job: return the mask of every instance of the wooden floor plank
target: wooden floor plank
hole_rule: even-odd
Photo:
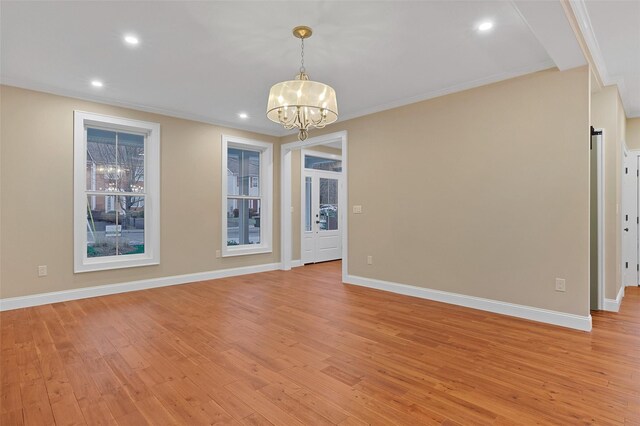
[[[619,313],[593,312],[593,332],[587,333],[340,283],[341,262],[333,262],[278,271],[0,312],[0,422],[4,425],[104,424],[119,425],[194,425],[198,424],[301,425],[432,424],[452,425],[575,424],[640,425],[640,288],[628,288]]]

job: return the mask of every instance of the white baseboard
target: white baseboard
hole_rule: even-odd
[[[77,289],[0,299],[0,311],[4,311],[47,304],[94,297],[141,290],[208,280],[243,275],[276,270],[280,269],[281,263],[267,264],[218,270],[150,279],[121,283],[81,288]]]
[[[604,303],[604,311],[618,312],[620,308],[621,303],[625,293],[625,286],[621,286],[620,290],[619,291],[615,300],[605,298]]]
[[[346,278],[345,283],[357,285],[391,292],[440,302],[462,306],[531,320],[570,328],[585,331],[591,331],[592,327],[591,315],[583,316],[538,308],[471,296],[424,288],[408,285],[350,275]]]
[[[291,262],[291,266],[292,268],[299,267],[303,266],[301,259],[296,259],[298,260],[292,260]]]

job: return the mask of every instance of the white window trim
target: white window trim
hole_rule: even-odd
[[[80,111],[75,110],[74,115],[74,273],[153,265],[160,264],[160,127],[158,123],[147,122]],[[86,126],[134,132],[146,134],[144,166],[145,176],[145,253],[122,256],[87,257],[86,180]]]
[[[221,188],[222,248],[221,253],[222,257],[238,256],[272,252],[273,206],[273,144],[265,142],[226,135],[222,135],[222,171]],[[228,194],[227,189],[227,173],[228,151],[230,147],[260,152],[260,168],[261,202],[260,225],[261,231],[260,244],[254,245],[227,246],[227,200]]]

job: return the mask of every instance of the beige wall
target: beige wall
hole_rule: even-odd
[[[220,259],[215,259],[215,250],[221,248],[221,134],[231,134],[276,143],[276,138],[175,118],[10,87],[3,85],[0,89],[1,105],[1,218],[1,280],[0,297],[4,298],[160,277],[215,270],[249,265],[279,262],[280,252],[279,184],[274,185],[274,202],[273,253]],[[74,109],[161,123],[161,265],[77,274],[73,272],[73,113]],[[279,152],[274,146],[274,181],[279,182]],[[48,277],[37,278],[37,265],[48,265]]]
[[[626,142],[629,149],[636,150],[640,150],[640,117],[635,118],[630,118],[626,120]]]
[[[588,143],[589,107],[588,71],[586,67],[562,72],[550,70],[331,125],[322,132],[349,131],[349,205],[362,204],[364,214],[349,214],[349,274],[583,315],[589,314],[589,160]],[[214,251],[220,248],[220,134],[226,132],[273,142],[277,139],[209,125],[3,86],[2,91],[1,170],[2,297],[6,297],[279,261],[279,187],[275,185],[274,216],[274,254],[215,260]],[[72,225],[72,113],[74,109],[160,122],[162,130],[162,265],[73,275]],[[554,292],[555,277],[567,279],[567,293]],[[38,279],[36,266],[49,264],[49,277]],[[279,182],[279,153],[274,150],[274,178]],[[368,254],[374,257],[374,265],[365,264]]]
[[[348,130],[349,224],[349,274],[582,315],[589,315],[589,73],[586,67],[561,72],[549,70],[335,124],[322,131],[314,131],[310,136],[342,130]],[[555,277],[566,278],[567,292],[561,293],[554,291]],[[363,214],[354,215],[349,211],[354,204],[363,205]],[[373,265],[365,264],[368,254],[374,257]]]
[[[625,116],[616,86],[607,86],[592,94],[591,103],[591,125],[597,129],[603,129],[604,143],[604,175],[605,197],[604,203],[605,229],[605,297],[609,299],[615,299],[620,288],[622,280],[621,273],[621,252],[620,247],[621,241],[620,210],[621,191],[622,145],[624,140]]]
[[[301,259],[301,178],[302,167],[301,162],[301,150],[295,150],[291,152],[292,164],[292,204],[293,208],[292,219],[292,259],[297,260]],[[321,146],[314,146],[307,149],[315,151],[338,155],[341,155],[341,150],[329,147]]]

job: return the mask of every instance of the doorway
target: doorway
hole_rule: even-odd
[[[591,132],[590,153],[590,261],[590,309],[595,310],[602,310],[604,307],[604,279],[605,275],[604,266],[604,191],[603,148],[604,136],[602,130],[596,130],[592,128]]]
[[[342,259],[342,210],[344,206],[340,205],[340,194],[342,190],[342,161],[340,155],[314,151],[302,150],[301,155],[301,219],[301,236],[300,251],[302,264],[316,263],[333,260]]]
[[[297,222],[302,216],[301,202],[297,202],[297,197],[301,195],[303,185],[294,193],[293,181],[300,182],[302,173],[298,174],[297,170],[304,169],[300,166],[295,166],[301,162],[294,161],[294,157],[301,156],[303,150],[313,147],[314,151],[319,146],[334,146],[339,149],[342,160],[342,168],[340,180],[340,189],[337,194],[338,199],[337,216],[341,242],[340,246],[342,261],[342,279],[346,279],[348,272],[348,228],[349,216],[347,212],[348,188],[347,131],[341,131],[311,138],[304,141],[299,141],[283,144],[281,148],[281,211],[289,213],[281,214],[281,248],[282,270],[289,270],[293,267],[302,265],[301,250],[294,250],[294,245],[301,245],[301,238],[297,235],[301,230],[301,226]],[[318,211],[318,220],[320,220],[320,212]],[[325,213],[331,208],[325,208]]]

